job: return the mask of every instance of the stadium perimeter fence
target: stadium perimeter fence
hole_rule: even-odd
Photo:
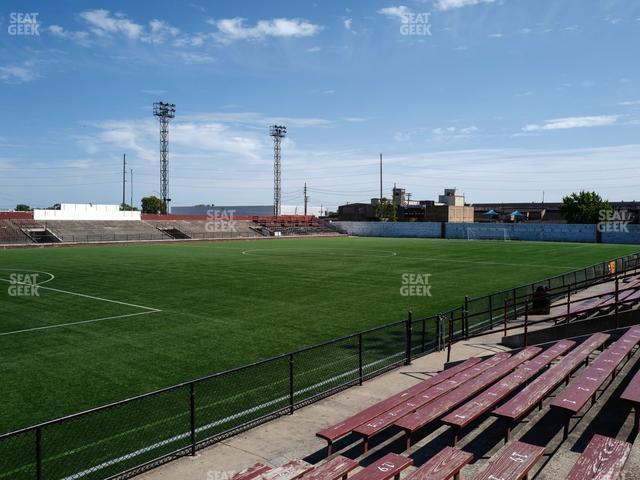
[[[640,254],[634,254],[486,296],[465,299],[461,306],[430,317],[402,320],[254,363],[90,410],[9,433],[0,436],[0,480],[97,480],[127,478],[182,456],[195,454],[197,450],[280,415],[293,413],[296,409],[385,372],[400,365],[410,363],[412,358],[438,350],[472,332],[487,330],[503,319],[505,301],[529,297],[540,284],[547,287],[552,297],[568,286],[578,289],[603,280],[613,272],[628,272],[640,268]]]

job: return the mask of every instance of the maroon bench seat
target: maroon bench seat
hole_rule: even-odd
[[[364,451],[368,451],[368,442],[371,437],[390,426],[399,418],[412,412],[438,397],[447,393],[469,380],[476,377],[488,369],[493,367],[511,357],[511,354],[502,352],[497,354],[482,362],[454,376],[449,379],[430,388],[422,393],[411,398],[388,411],[353,429],[353,432],[363,437],[364,443]]]
[[[351,476],[351,480],[388,480],[393,477],[398,480],[401,472],[413,464],[413,460],[407,457],[393,453],[389,453],[380,459],[376,461],[362,470]]]
[[[640,370],[632,379],[623,392],[620,398],[631,403],[634,409],[635,416],[634,423],[634,428],[637,433],[640,429]]]
[[[543,373],[514,397],[493,411],[494,415],[503,418],[507,421],[505,436],[505,441],[508,441],[513,424],[518,421],[537,405],[541,403],[547,395],[557,387],[563,380],[567,380],[572,372],[581,364],[586,361],[591,353],[606,342],[610,335],[602,333],[595,333],[564,357],[561,361]]]
[[[567,476],[565,480],[617,480],[620,476],[631,451],[632,444],[596,434],[589,443],[587,447]]]
[[[252,480],[264,473],[272,469],[272,467],[266,465],[261,463],[256,463],[256,464],[238,473],[231,477],[231,480]]]
[[[370,420],[395,407],[401,403],[446,380],[470,368],[479,363],[482,359],[473,357],[455,366],[440,372],[432,377],[421,382],[367,408],[337,424],[317,432],[316,436],[325,439],[328,443],[328,454],[332,454],[332,444],[336,441],[352,432],[354,428]]]
[[[459,473],[462,468],[473,460],[473,454],[451,447],[446,447],[431,458],[419,468],[413,472],[403,480],[447,480],[452,477],[456,480],[459,478]]]
[[[507,445],[495,460],[494,459],[485,470],[474,478],[474,480],[519,480],[527,477],[529,472],[544,453],[544,447],[535,446],[520,441],[516,441]]]
[[[346,479],[349,472],[358,467],[358,463],[351,459],[339,455],[330,459],[303,476],[303,480],[331,480]]]
[[[549,365],[553,360],[562,355],[575,346],[575,342],[570,340],[560,340],[537,356],[519,367],[501,381],[495,384],[475,398],[444,417],[442,421],[455,429],[453,437],[453,446],[457,442],[463,429],[487,412],[519,387],[539,373],[543,369]]]
[[[399,419],[393,424],[405,431],[406,435],[406,448],[410,447],[412,433],[434,421],[483,390],[526,361],[536,356],[543,350],[539,347],[528,347],[510,358],[487,370],[477,377],[473,379],[422,407],[414,412]]]
[[[564,438],[568,437],[568,431],[570,415],[579,412],[589,400],[595,401],[595,395],[609,377],[614,377],[618,366],[631,354],[633,349],[640,341],[640,327],[636,326],[631,328],[618,340],[611,345],[564,390],[550,403],[551,407],[568,413],[564,429]]]
[[[301,478],[304,474],[313,470],[314,468],[311,464],[299,459],[295,459],[290,461],[281,467],[273,468],[255,477],[255,480],[293,480]]]

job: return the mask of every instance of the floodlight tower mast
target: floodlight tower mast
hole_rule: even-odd
[[[281,142],[286,134],[286,126],[272,125],[270,128],[270,134],[273,138],[274,144],[274,216],[279,216],[281,212]]]
[[[168,198],[169,190],[168,165],[168,134],[169,120],[175,118],[175,114],[176,108],[175,104],[171,104],[163,102],[157,102],[153,104],[153,112],[154,116],[158,117],[160,125],[160,192],[162,203],[162,214],[168,214],[168,204],[171,200]]]

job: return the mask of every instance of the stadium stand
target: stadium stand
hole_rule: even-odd
[[[596,394],[609,376],[614,377],[617,368],[625,358],[629,359],[633,349],[640,341],[640,327],[632,327],[618,340],[614,343],[575,379],[571,383],[568,387],[556,397],[550,406],[565,412],[567,416],[564,428],[564,437],[568,437],[569,422],[571,415],[578,413],[586,404],[590,398],[594,404]]]
[[[255,216],[252,221],[257,225],[256,231],[260,232],[262,235],[271,236],[281,235],[281,236],[304,235],[336,235],[340,233],[326,223],[310,216],[294,216],[264,217]]]
[[[468,400],[524,362],[534,357],[543,350],[539,347],[528,347],[515,355],[486,370],[476,378],[466,381],[446,394],[428,403],[411,414],[405,416],[394,422],[394,424],[405,431],[407,448],[410,447],[412,434],[445,414],[458,405]]]
[[[592,439],[566,478],[566,480],[614,480],[620,477],[626,462],[631,452],[632,445],[627,442],[621,441],[596,434]]]
[[[163,220],[159,221],[149,220],[143,221],[147,224],[160,231],[165,232],[173,238],[210,238],[223,236],[245,238],[256,237],[261,236],[252,228],[255,224],[249,220],[234,220]]]
[[[538,377],[514,397],[494,411],[493,414],[506,420],[505,443],[509,440],[513,425],[521,419],[537,405],[541,406],[542,400],[561,383],[568,380],[571,373],[579,367],[582,363],[586,363],[590,354],[605,343],[609,339],[610,335],[602,333],[595,333],[563,358],[561,362],[555,365]]]
[[[394,408],[353,429],[353,432],[357,434],[363,438],[364,452],[368,451],[368,446],[370,438],[394,424],[397,424],[398,419],[410,414],[432,401],[458,387],[469,380],[500,364],[510,358],[511,354],[502,352],[497,354],[482,362],[429,389],[422,393],[413,397]]]
[[[328,443],[328,455],[332,454],[333,443],[351,433],[357,427],[390,410],[410,398],[421,393],[429,388],[442,382],[470,368],[480,362],[480,358],[473,357],[455,366],[440,372],[434,376],[369,407],[337,424],[317,432],[316,436],[325,439]]]
[[[473,454],[451,447],[446,447],[431,458],[425,463],[407,477],[406,480],[446,480],[452,477],[456,480],[459,479],[460,470],[466,465],[473,460]]]
[[[544,453],[545,448],[528,444],[520,441],[514,441],[509,444],[500,454],[496,459],[492,461],[488,468],[474,478],[474,480],[493,480],[497,479],[512,480],[519,480],[527,477],[528,472],[532,469],[537,462]]]
[[[55,220],[46,222],[45,226],[50,230],[63,242],[67,243],[111,241],[152,240],[159,240],[168,237],[144,222],[134,221],[89,221]]]
[[[312,471],[304,475],[304,480],[331,480],[346,479],[349,473],[353,470],[358,467],[358,463],[355,461],[346,457],[339,455],[329,459],[321,465],[317,467]]]
[[[443,418],[443,423],[450,425],[454,429],[453,446],[457,443],[461,435],[462,430],[479,418],[522,385],[548,366],[556,359],[574,347],[575,342],[570,340],[561,340],[531,360],[522,365],[501,381],[493,385],[469,402],[463,405]]]
[[[640,429],[640,372],[638,372],[632,379],[622,394],[621,399],[626,401],[630,403],[634,410],[634,429],[637,433]]]
[[[390,453],[368,466],[351,477],[350,478],[354,480],[388,480],[393,477],[396,480],[400,479],[400,473],[407,468],[413,465],[413,459],[393,453]]]
[[[0,244],[13,244],[32,243],[31,238],[25,234],[19,226],[14,223],[14,221],[6,219],[0,219]]]

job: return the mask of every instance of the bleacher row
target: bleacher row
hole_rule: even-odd
[[[628,277],[625,282],[620,282],[618,297],[616,301],[615,286],[613,285],[606,291],[602,292],[598,295],[575,302],[571,307],[571,312],[574,317],[579,318],[584,315],[598,314],[609,311],[614,308],[616,304],[624,303],[627,307],[634,303],[640,301],[640,278],[636,277]]]
[[[563,440],[567,438],[570,421],[590,402],[595,403],[598,392],[606,389],[607,379],[613,379],[632,357],[640,341],[640,326],[633,326],[605,349],[611,335],[597,332],[578,344],[572,340],[561,340],[546,348],[528,347],[514,354],[500,352],[486,359],[471,358],[363,410],[336,424],[319,431],[316,435],[328,442],[328,459],[314,466],[298,458],[276,469],[259,463],[234,476],[232,480],[252,480],[335,479],[376,480],[399,479],[402,472],[415,464],[408,455],[389,453],[364,467],[359,466],[358,462],[345,456],[333,454],[333,443],[350,435],[362,438],[365,453],[370,439],[391,427],[404,432],[407,450],[413,436],[429,425],[446,425],[452,433],[452,446],[445,447],[404,477],[409,480],[444,480],[452,477],[457,479],[464,467],[473,461],[473,454],[455,447],[466,428],[489,412],[504,423],[505,445],[492,459],[485,469],[472,478],[476,480],[524,480],[544,453],[546,446],[510,440],[511,430],[536,408],[542,410],[544,401],[556,390],[555,398],[547,404],[550,410],[563,413],[565,419]],[[573,480],[614,480],[619,478],[631,451],[632,444],[595,433],[566,478]],[[635,431],[640,423],[640,373],[636,373],[620,397],[635,409]],[[581,369],[580,373],[572,379],[572,374]]]

